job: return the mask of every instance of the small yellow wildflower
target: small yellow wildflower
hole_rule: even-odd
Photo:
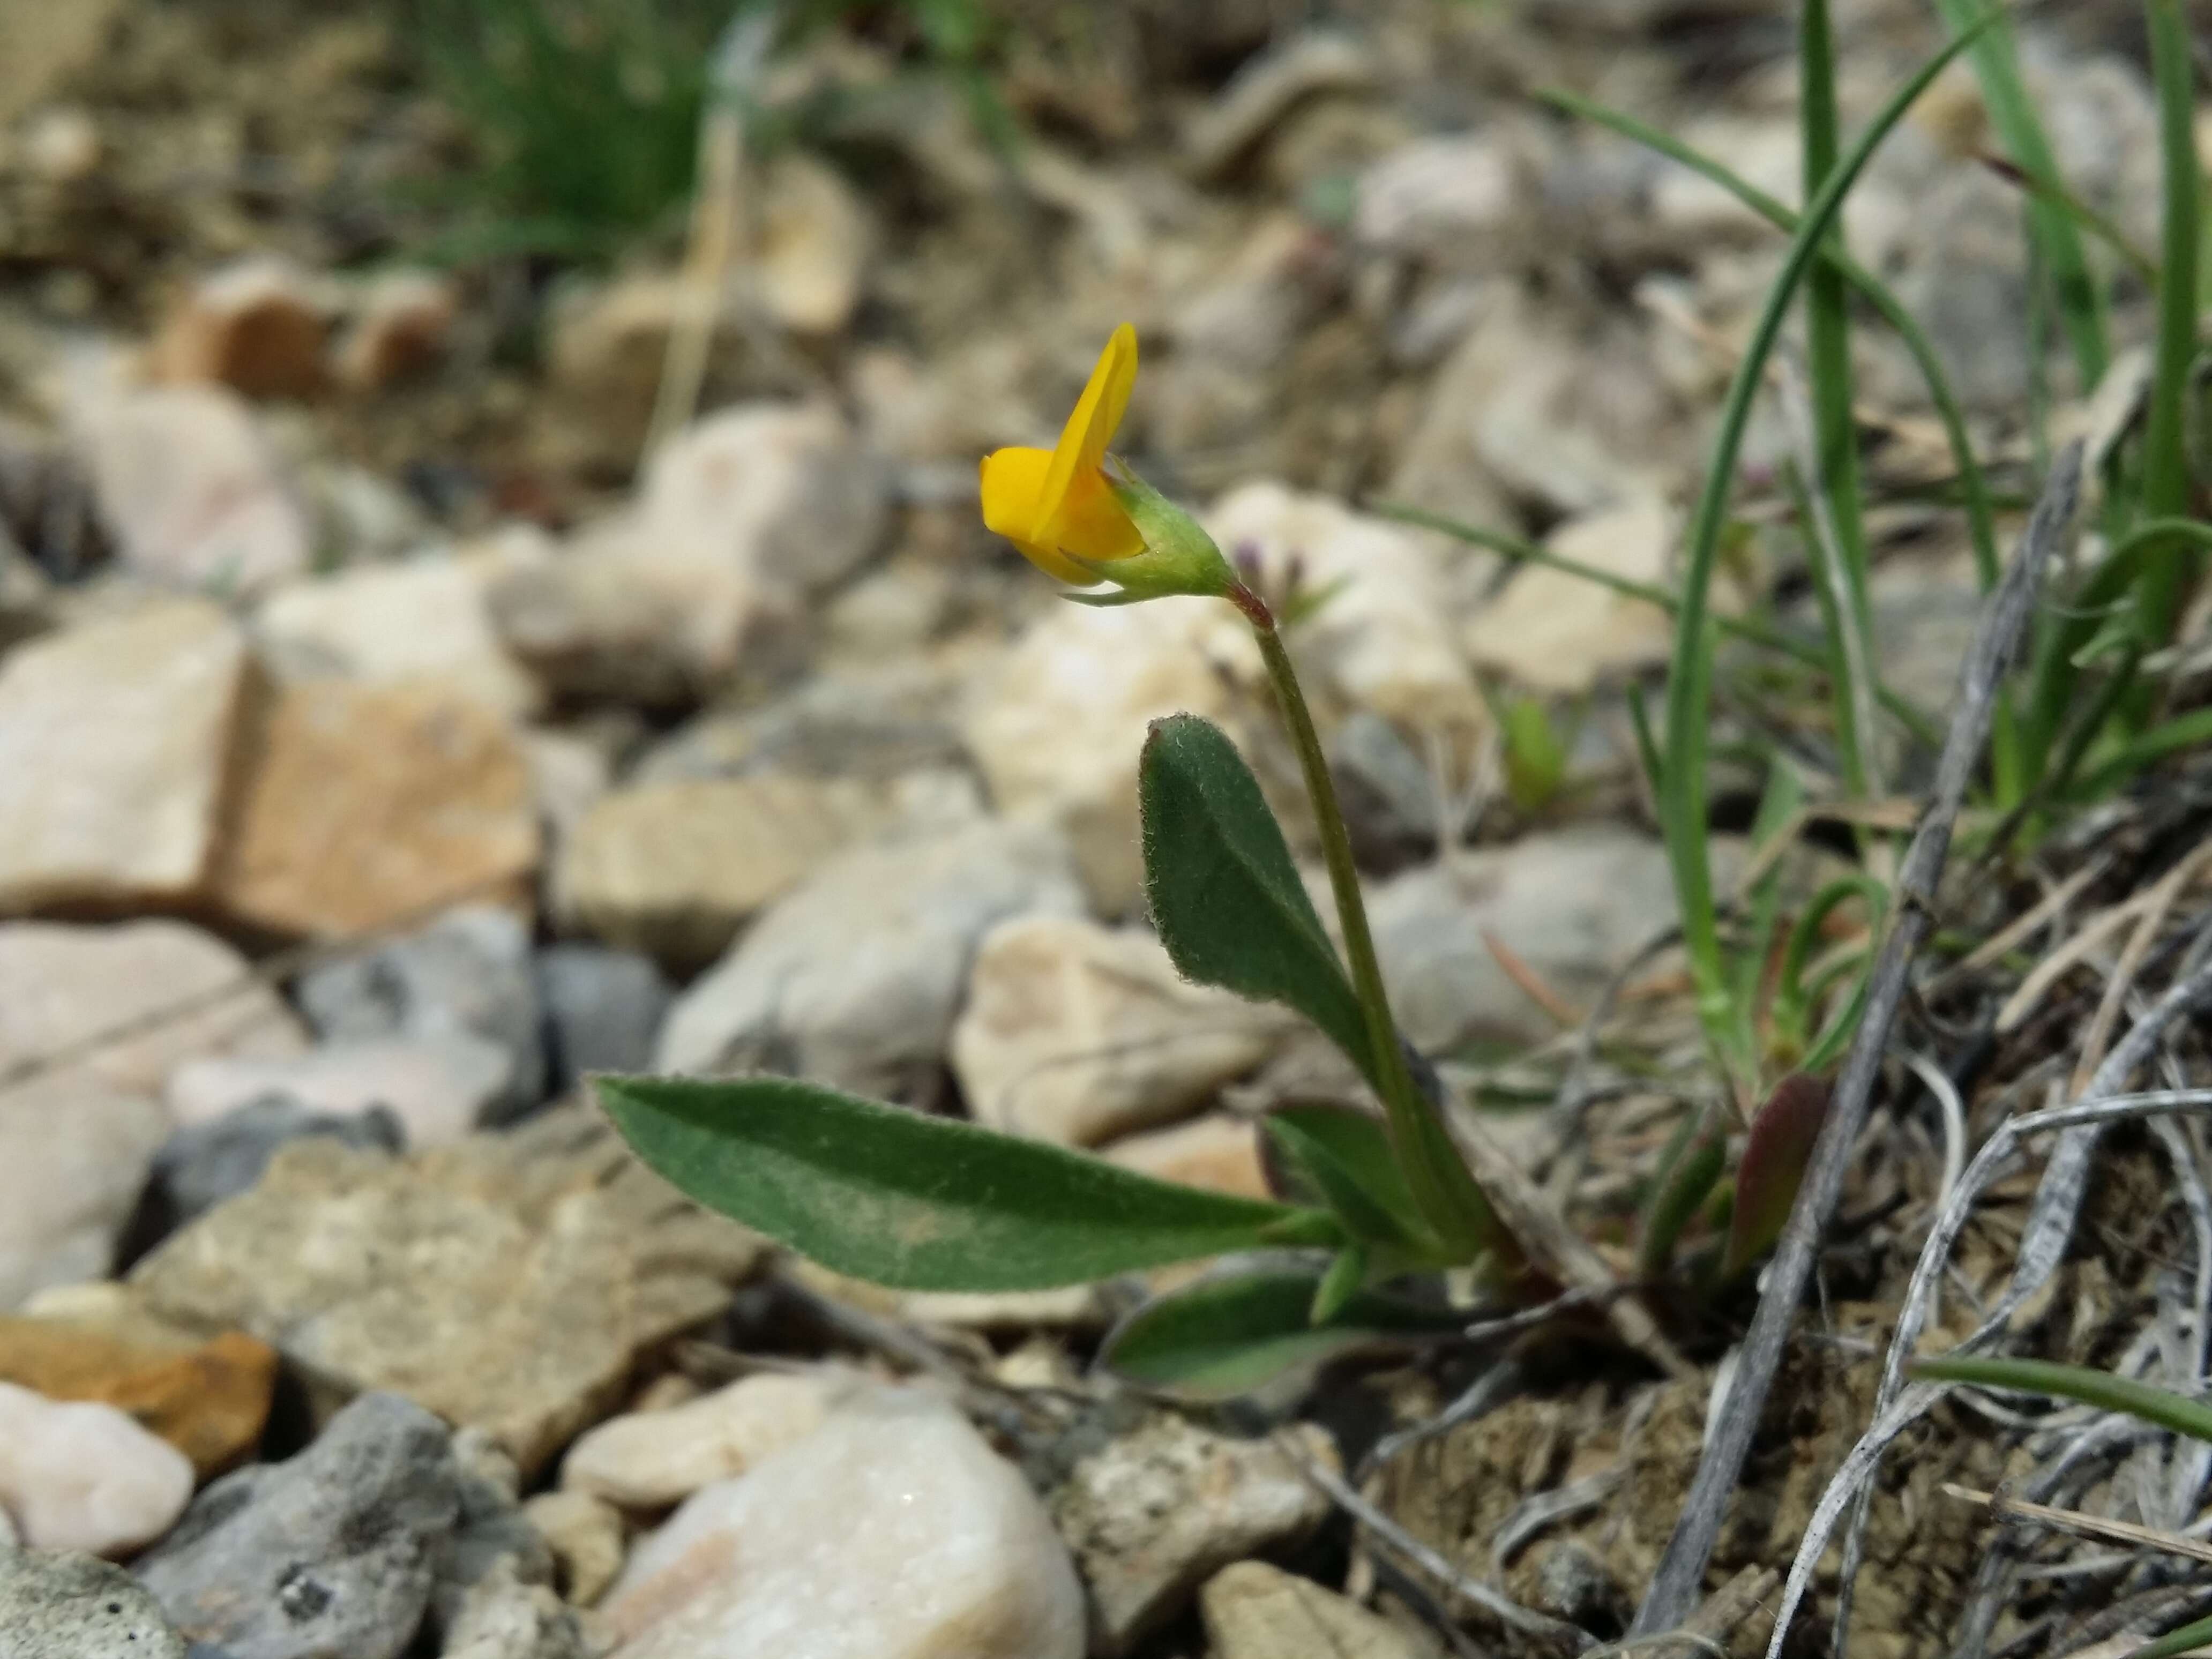
[[[982,459],[981,475],[982,515],[989,530],[1012,541],[1040,569],[1074,586],[1094,586],[1103,576],[1076,562],[1108,562],[1128,558],[1144,550],[1145,539],[1102,472],[1107,449],[1123,417],[1137,373],[1138,352],[1134,328],[1124,322],[1114,331],[1054,449],[1020,447],[999,449]]]

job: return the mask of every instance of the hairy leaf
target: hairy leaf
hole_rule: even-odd
[[[1297,1104],[1277,1109],[1263,1120],[1271,1169],[1291,1194],[1333,1210],[1354,1238],[1399,1247],[1419,1246],[1425,1238],[1413,1198],[1392,1152],[1386,1127],[1379,1118],[1348,1107]]]
[[[1228,737],[1208,721],[1188,714],[1154,721],[1144,747],[1139,772],[1146,889],[1154,922],[1176,969],[1194,981],[1223,987],[1249,998],[1280,1002],[1305,1015],[1351,1058],[1370,1083],[1380,1085],[1363,1010],[1295,867],[1281,831],[1255,781]]]
[[[775,1077],[714,1081],[603,1076],[594,1082],[607,1112],[641,1159],[690,1196],[840,1273],[899,1289],[982,1291],[1042,1288],[1085,1282],[1111,1274],[1273,1244],[1337,1243],[1341,1229],[1324,1212],[1212,1193],[1153,1179],[1079,1153]]]

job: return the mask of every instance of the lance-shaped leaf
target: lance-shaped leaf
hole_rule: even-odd
[[[1725,1280],[1741,1273],[1776,1241],[1786,1223],[1828,1109],[1831,1091],[1826,1081],[1798,1073],[1783,1079],[1754,1117],[1738,1170],[1729,1240],[1721,1273]]]
[[[1046,1288],[1266,1245],[1340,1243],[1342,1229],[1326,1212],[1231,1196],[1164,1182],[1056,1146],[896,1109],[794,1080],[770,1077],[724,1081],[605,1076],[594,1081],[607,1113],[644,1162],[690,1196],[842,1273],[899,1289],[981,1291]]]
[[[1312,1104],[1279,1107],[1261,1120],[1267,1135],[1262,1154],[1273,1183],[1284,1195],[1333,1210],[1353,1238],[1405,1249],[1434,1248],[1419,1223],[1418,1211],[1392,1151],[1385,1125],[1379,1118],[1349,1107]]]
[[[1282,832],[1250,771],[1230,739],[1213,724],[1191,714],[1176,714],[1153,722],[1141,755],[1139,783],[1146,891],[1155,926],[1176,969],[1192,981],[1224,988],[1249,998],[1284,1003],[1308,1018],[1349,1056],[1371,1084],[1378,1080],[1363,1010],[1291,860]]]
[[[1156,1298],[1129,1316],[1107,1338],[1101,1358],[1116,1373],[1146,1388],[1193,1400],[1224,1399],[1251,1391],[1288,1369],[1382,1341],[1438,1334],[1463,1326],[1465,1316],[1369,1291],[1352,1291],[1327,1322],[1316,1325],[1310,1316],[1326,1275],[1322,1271],[1287,1267],[1224,1274]]]

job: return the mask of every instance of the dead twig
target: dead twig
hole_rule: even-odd
[[[1636,1617],[1632,1634],[1647,1635],[1679,1625],[1695,1606],[1710,1556],[1781,1359],[1790,1324],[1811,1275],[1820,1237],[1839,1200],[1850,1153],[1859,1137],[1913,956],[1933,927],[1936,892],[1954,823],[1988,736],[1999,685],[2045,567],[2072,523],[2080,479],[2081,450],[2075,444],[2058,456],[2008,576],[1990,605],[1963,667],[1956,716],[1941,752],[1933,799],[1899,870],[1891,927],[1870,975],[1865,1010],[1839,1076],[1829,1112],[1765,1282],[1717,1431],[1707,1439],[1688,1498]]]
[[[1940,1488],[1949,1497],[1987,1509],[2002,1518],[2039,1524],[2081,1536],[2147,1548],[2212,1565],[2212,1546],[2178,1534],[2147,1527],[1964,1487],[1947,1481]]]

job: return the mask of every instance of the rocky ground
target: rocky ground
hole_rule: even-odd
[[[1296,640],[1353,812],[1384,963],[1407,1032],[1476,1097],[1567,1215],[1609,1250],[1699,1060],[1679,972],[1652,957],[1606,1029],[1650,1061],[1615,1077],[1570,1157],[1542,1114],[1581,1020],[1674,910],[1622,696],[1666,660],[1662,612],[1384,517],[1395,501],[1531,538],[1639,581],[1665,580],[1715,405],[1778,244],[1718,191],[1531,100],[1554,80],[1635,110],[1794,198],[1792,40],[1772,7],[1650,0],[1450,4],[1018,7],[1000,90],[1026,137],[995,154],[945,82],[893,74],[896,43],[856,26],[776,66],[775,98],[842,92],[842,114],[742,169],[749,233],[724,278],[687,272],[680,229],[598,268],[520,259],[422,264],[439,210],[404,186],[470,164],[386,8],[89,0],[0,18],[0,1654],[242,1659],[1293,1659],[1557,1650],[1373,1548],[1329,1492],[1334,1471],[1446,1564],[1597,1638],[1620,1634],[1694,1468],[1716,1363],[1748,1304],[1696,1313],[1673,1379],[1587,1333],[1512,1361],[1449,1350],[1360,1360],[1224,1415],[1145,1402],[1089,1369],[1099,1334],[1140,1286],[1009,1297],[896,1297],[838,1280],[684,1203],[627,1156],[579,1084],[587,1071],[791,1072],[1234,1191],[1265,1191],[1255,1115],[1280,1099],[1352,1091],[1312,1037],[1271,1012],[1178,981],[1141,915],[1133,768],[1148,719],[1191,708],[1232,728],[1298,829],[1295,773],[1237,619],[1196,600],[1101,612],[1066,605],[976,521],[977,455],[1050,435],[1112,324],[1135,321],[1146,361],[1123,444],[1274,588],[1337,586]],[[2081,398],[2032,354],[2017,189],[1975,161],[1986,118],[1963,70],[1939,82],[1852,198],[1850,243],[1928,325],[2001,480],[2022,475],[2035,403]],[[1819,1489],[1860,1428],[1939,1158],[1915,1122],[1855,1186],[1818,1336],[1796,1352],[1713,1574],[1754,1592],[1710,1638],[1747,1653]],[[1949,462],[1908,358],[1871,328],[1857,334],[1886,681],[1941,712],[1978,606],[1962,525],[1925,487]],[[2159,219],[2153,108],[2127,5],[2037,12],[2025,58],[2069,179],[2142,242]],[[1961,1412],[1878,1504],[1858,1626],[1867,1652],[1927,1652],[1952,1629],[1986,1539],[1939,1480],[1994,1486],[2020,1454]],[[1760,416],[1730,601],[1812,614],[1777,474],[1786,430]],[[1840,3],[1846,113],[1863,117],[1938,38],[1918,0]],[[2159,1193],[2100,1222],[2098,1307],[2137,1308],[2149,1261],[2187,1237]],[[1574,733],[1565,787],[1528,793],[1506,775],[1496,710],[1527,696]],[[1820,708],[1725,668],[1724,730],[1817,746]],[[686,337],[702,346],[698,394],[653,423]],[[1437,1414],[1479,1370],[1502,1382],[1451,1421]]]

